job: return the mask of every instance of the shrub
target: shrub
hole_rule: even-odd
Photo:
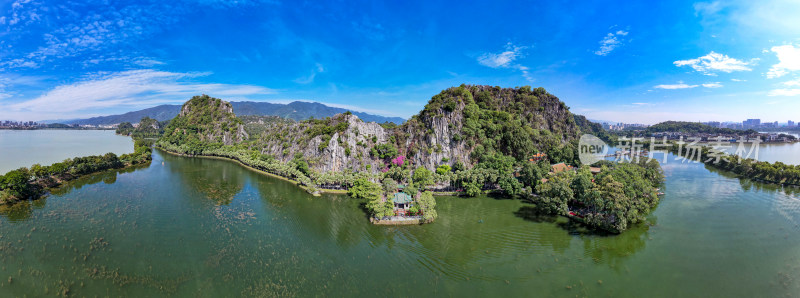
[[[451,167],[448,165],[441,165],[436,169],[436,173],[440,175],[444,175],[451,172]]]
[[[465,194],[470,197],[474,197],[479,195],[481,191],[481,189],[478,183],[477,182],[473,182],[471,183],[467,183],[465,186]]]
[[[432,173],[424,167],[420,167],[415,170],[412,178],[415,184],[424,189],[425,188],[433,184],[433,180]]]

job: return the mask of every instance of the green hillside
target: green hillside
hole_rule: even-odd
[[[193,97],[182,106],[181,111],[166,127],[163,136],[158,140],[162,143],[180,147],[190,154],[200,154],[204,148],[216,148],[241,142],[249,138],[244,130],[243,122],[233,114],[231,104],[220,99],[203,95]]]

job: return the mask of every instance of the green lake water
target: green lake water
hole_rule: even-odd
[[[110,152],[120,155],[133,152],[133,140],[129,137],[119,136],[112,130],[0,130],[0,174],[22,167],[29,167],[34,164],[49,165],[69,158],[93,155],[100,155]]]
[[[570,297],[578,296],[627,297],[798,297],[800,291],[800,191],[744,181],[698,164],[670,162],[663,166],[667,178],[662,201],[646,222],[618,236],[592,234],[562,218],[537,216],[528,204],[519,201],[486,197],[471,198],[437,197],[439,220],[428,225],[392,227],[370,225],[358,201],[342,195],[310,196],[292,184],[254,172],[228,161],[174,156],[155,151],[151,165],[122,172],[109,172],[80,179],[42,200],[0,208],[0,297],[56,295],[130,297],[174,296],[185,297],[286,296],[503,296]]]

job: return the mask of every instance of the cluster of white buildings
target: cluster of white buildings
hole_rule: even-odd
[[[0,128],[33,128],[41,126],[42,124],[32,121],[11,121],[8,120],[4,121],[0,121]]]
[[[797,123],[795,121],[789,120],[784,124],[777,122],[779,121],[768,122],[764,122],[760,119],[748,119],[741,122],[720,122],[716,121],[704,122],[702,123],[714,127],[722,128],[741,129],[748,129],[771,128],[777,128],[782,127],[793,128],[797,127]]]
[[[643,129],[648,127],[650,125],[641,124],[619,123],[604,123],[603,125],[604,129],[614,131],[619,131],[627,129]]]

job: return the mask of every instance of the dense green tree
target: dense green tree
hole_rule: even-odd
[[[355,198],[359,199],[363,199],[372,200],[376,198],[380,198],[382,191],[381,185],[365,180],[364,178],[355,180],[352,187],[348,189],[348,195]]]
[[[348,194],[354,198],[365,199],[367,208],[373,216],[380,218],[394,215],[393,205],[391,197],[384,199],[382,185],[368,181],[365,179],[361,178],[354,181],[353,186],[348,190]]]
[[[531,135],[532,133],[532,127],[523,125],[520,120],[513,120],[515,121],[506,122],[503,126],[503,132],[501,148],[503,152],[512,156],[519,160],[523,161],[529,158],[537,149],[534,143]]]
[[[433,195],[430,191],[424,191],[417,199],[417,204],[423,213],[423,220],[427,222],[433,221],[438,215],[435,209],[436,201]]]
[[[41,178],[46,177],[50,175],[48,167],[40,165],[38,163],[31,166],[30,171],[31,175],[35,178]]]
[[[397,191],[398,185],[396,181],[391,178],[388,177],[383,179],[382,183],[383,189],[386,195],[389,196]]]
[[[380,196],[376,198],[368,199],[365,205],[373,217],[381,218],[385,216],[391,216],[391,214],[387,215],[387,211],[388,212],[392,210],[391,206],[387,206],[386,201],[385,203]],[[390,205],[392,200],[389,200]]]
[[[524,162],[520,170],[520,182],[526,186],[530,187],[534,190],[540,183],[541,179],[545,178],[550,170],[550,164],[546,161],[532,162]]]
[[[458,161],[453,164],[452,171],[456,172],[461,171],[462,171],[466,170],[466,166],[462,162]]]
[[[398,155],[398,151],[394,144],[388,143],[382,143],[384,144],[379,144],[374,147],[371,151],[372,155],[381,159],[387,160],[395,157]]]
[[[447,174],[451,172],[451,167],[448,165],[441,165],[437,167],[436,172],[438,174],[443,175]]]
[[[672,121],[666,121],[650,126],[645,131],[650,133],[659,132],[672,132],[695,133],[720,134],[730,134],[743,135],[756,134],[757,132],[751,129],[746,131],[726,128],[719,128],[696,122]]]
[[[118,125],[118,126],[116,130],[116,133],[122,135],[129,135],[134,131],[135,127],[129,122],[123,122]]]
[[[592,180],[593,177],[590,170],[588,166],[582,166],[578,171],[571,183],[571,187],[573,191],[574,198],[580,202],[586,202],[594,186]]]
[[[14,197],[21,199],[28,199],[34,192],[34,187],[29,182],[31,181],[32,177],[27,168],[22,168],[10,171],[0,177],[0,189],[4,190]]]
[[[514,177],[510,176],[504,176],[499,179],[498,184],[501,189],[509,196],[514,196],[519,195],[523,193],[523,185],[519,181],[519,180]]]
[[[424,189],[434,183],[432,173],[424,167],[420,167],[414,170],[413,179],[415,185],[419,186],[420,188]]]
[[[476,182],[470,182],[465,185],[465,189],[464,190],[466,195],[470,197],[474,197],[479,195],[481,193],[481,189],[480,185]]]
[[[292,163],[294,164],[298,171],[302,173],[307,176],[311,173],[310,168],[307,161],[304,159],[302,154],[298,152],[293,159]]]
[[[571,187],[574,172],[570,171],[566,171],[549,176],[548,181],[537,186],[536,190],[538,194],[532,197],[533,202],[536,204],[537,208],[541,212],[551,214],[566,215],[568,210],[568,202],[574,199],[574,193]]]
[[[404,192],[413,196],[415,196],[419,191],[419,190],[416,185],[412,182],[407,184],[404,190]]]

